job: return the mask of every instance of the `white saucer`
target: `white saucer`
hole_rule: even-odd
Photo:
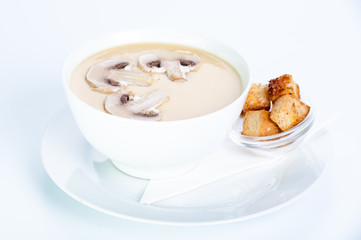
[[[42,148],[42,157],[44,166],[50,177],[62,190],[75,199],[84,204],[105,213],[123,218],[146,222],[177,225],[203,225],[225,223],[248,219],[268,213],[281,208],[297,199],[319,180],[326,168],[331,158],[330,148],[332,144],[327,132],[311,140],[303,148],[287,157],[281,167],[262,182],[252,186],[252,176],[255,172],[251,170],[205,186],[187,193],[171,198],[163,200],[151,205],[140,204],[139,201],[149,181],[130,176],[116,169],[109,160],[91,147],[82,136],[77,127],[68,108],[64,108],[53,119],[43,137]]]

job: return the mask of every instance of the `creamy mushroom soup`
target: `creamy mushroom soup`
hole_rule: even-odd
[[[224,107],[232,102],[241,95],[242,89],[240,77],[230,65],[221,59],[207,52],[185,46],[168,44],[143,43],[120,46],[100,52],[84,60],[75,70],[72,75],[70,85],[73,92],[86,103],[102,111],[122,117],[145,120],[166,121],[193,118],[213,112]]]

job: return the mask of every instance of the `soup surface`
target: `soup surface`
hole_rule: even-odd
[[[178,120],[198,117],[219,110],[232,102],[241,95],[242,87],[240,78],[236,71],[225,61],[205,51],[180,45],[149,43],[125,45],[105,50],[87,58],[77,66],[72,75],[70,82],[71,89],[83,101],[97,109],[122,117],[146,120],[165,121]]]

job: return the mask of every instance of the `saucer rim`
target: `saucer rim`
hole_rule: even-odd
[[[98,211],[106,214],[124,219],[140,222],[147,223],[164,225],[181,226],[197,226],[214,225],[225,224],[249,220],[261,216],[266,215],[288,206],[295,202],[307,194],[315,188],[320,181],[325,175],[329,170],[333,155],[334,154],[330,153],[330,159],[321,159],[325,163],[323,169],[312,183],[300,193],[292,197],[288,200],[278,205],[262,211],[248,215],[224,220],[201,221],[195,222],[170,221],[151,219],[133,216],[122,213],[115,212],[104,207],[99,206],[69,190],[61,184],[57,182],[56,178],[53,173],[47,162],[45,154],[45,143],[47,139],[47,135],[58,118],[68,110],[70,112],[69,106],[64,105],[56,112],[50,120],[45,129],[42,136],[41,146],[40,148],[42,163],[45,170],[51,179],[55,184],[59,188],[68,195],[77,201],[88,207]],[[327,130],[325,130],[326,135],[330,136]]]

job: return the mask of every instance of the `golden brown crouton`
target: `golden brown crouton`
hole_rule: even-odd
[[[286,131],[295,126],[303,120],[309,113],[310,107],[302,102],[296,97],[292,95],[284,95],[277,100],[274,104],[271,111],[270,117],[273,122],[275,122],[282,131]]]
[[[269,111],[267,111],[263,109],[264,110],[251,111],[247,111],[245,115],[245,118],[243,124],[243,129],[242,133],[243,135],[259,137],[260,136],[267,136],[276,134],[282,132],[274,122],[270,120],[270,115]]]
[[[259,110],[264,109],[269,110],[270,108],[270,101],[268,95],[268,85],[254,84],[251,87],[242,111],[241,117],[243,117],[246,112],[249,111]]]
[[[269,98],[273,103],[279,98],[284,95],[289,94],[293,95],[299,99],[300,99],[300,94],[299,87],[293,80],[292,76],[288,74],[279,77],[275,79],[273,79],[269,81],[268,90]]]

